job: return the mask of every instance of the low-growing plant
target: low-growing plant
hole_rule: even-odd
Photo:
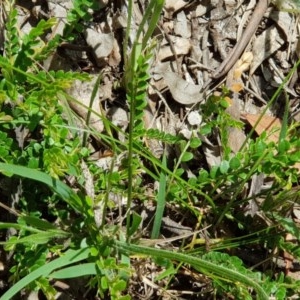
[[[7,251],[13,252],[13,262],[10,268],[10,287],[0,298],[2,300],[10,299],[22,291],[41,290],[48,299],[53,299],[56,294],[52,281],[81,277],[85,284],[102,298],[129,299],[128,283],[132,275],[131,256],[150,256],[163,270],[156,279],[169,278],[169,284],[183,264],[210,278],[216,294],[241,299],[268,299],[272,297],[283,299],[298,289],[296,282],[284,275],[251,270],[238,257],[225,251],[252,243],[272,250],[277,248],[299,258],[298,244],[283,239],[284,234],[289,233],[299,240],[299,230],[295,223],[285,214],[299,197],[298,180],[298,170],[293,166],[300,161],[298,138],[291,133],[298,129],[298,124],[283,127],[278,145],[267,140],[267,135],[263,134],[254,140],[250,133],[246,146],[233,156],[228,145],[227,126],[242,128],[242,123],[232,119],[226,112],[228,91],[224,88],[222,96],[211,96],[200,109],[204,120],[188,139],[151,129],[145,129],[143,118],[146,106],[150,75],[149,71],[156,43],[151,37],[161,13],[164,1],[151,0],[147,8],[134,40],[129,42],[133,1],[128,1],[128,21],[124,47],[125,66],[123,83],[129,110],[129,127],[127,132],[123,132],[103,115],[99,115],[103,122],[106,131],[99,133],[89,127],[89,119],[85,120],[86,128],[80,129],[66,117],[72,114],[66,100],[77,101],[64,92],[76,79],[89,81],[89,76],[73,72],[40,70],[39,63],[54,50],[63,39],[70,40],[83,30],[82,23],[91,20],[90,9],[99,9],[95,1],[77,0],[70,11],[64,37],[58,36],[51,42],[42,44],[42,35],[55,25],[56,19],[42,21],[26,35],[21,37],[16,29],[16,10],[12,4],[8,12],[4,55],[0,57],[1,77],[0,153],[1,157],[0,170],[3,178],[20,180],[23,192],[16,206],[19,211],[14,221],[0,223],[0,229],[14,228],[17,232],[1,243]],[[167,205],[176,204],[195,219],[199,228],[214,222],[210,235],[217,234],[227,221],[242,232],[240,236],[205,239],[194,236],[191,243],[187,245],[183,242],[178,252],[154,247],[161,232],[161,224]],[[242,191],[255,174],[272,177],[272,185],[260,193],[261,202],[258,208],[271,225],[262,222],[255,228],[253,218],[240,213],[251,199],[244,196]],[[156,208],[150,239],[145,241],[138,238],[143,218],[133,208],[133,201],[147,202],[144,176],[150,178],[151,184],[158,182],[159,186],[153,197]],[[96,136],[113,150],[114,155],[107,171],[88,160],[87,138],[89,134]],[[220,135],[221,146],[223,150],[221,164],[209,168],[197,161],[204,137],[209,138],[216,133]],[[165,152],[159,159],[144,144],[144,138],[158,140],[162,143],[177,146],[181,153],[171,163]],[[127,199],[124,215],[119,215],[118,223],[108,222],[108,212],[117,206],[113,196]],[[93,180],[95,196],[90,195],[83,189],[88,179],[81,174],[83,160]],[[190,178],[186,166],[196,166],[197,174]],[[112,132],[122,133],[126,141],[119,141]],[[76,183],[72,188],[67,184],[73,177]],[[274,96],[274,100],[282,90],[283,84]],[[291,202],[286,203],[287,194]]]

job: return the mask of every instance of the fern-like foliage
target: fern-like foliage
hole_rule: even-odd
[[[54,53],[61,42],[62,38],[59,34],[56,34],[55,36],[51,38],[48,42],[35,53],[34,59],[37,61],[43,61],[48,58],[51,53]]]
[[[23,36],[22,40],[22,44],[20,50],[17,55],[14,64],[15,67],[17,67],[26,72],[28,68],[32,66],[36,55],[44,46],[46,44],[42,41],[41,36],[49,29],[56,24],[56,18],[52,18],[47,20],[42,20],[38,23],[36,27],[32,28],[29,33]],[[23,80],[24,78],[22,75],[21,77]]]
[[[147,94],[149,75],[149,62],[153,55],[151,52],[151,47],[147,48],[142,51],[142,45],[135,41],[130,58],[130,64],[131,68],[126,68],[124,80],[126,92],[126,96],[129,106],[130,113],[129,122],[128,156],[128,197],[127,208],[130,209],[132,198],[133,178],[134,168],[137,164],[133,156],[133,142],[138,139],[145,130],[144,121],[143,123],[144,110],[147,105]],[[131,233],[130,229],[131,225],[130,215],[128,213],[126,222],[127,232],[127,237],[130,237]]]
[[[133,67],[127,74],[126,95],[130,108],[131,120],[134,133],[134,137],[142,136],[145,132],[143,118],[144,114],[144,110],[147,105],[147,98],[148,82],[150,78],[149,71],[150,66],[150,62],[153,56],[153,45],[136,55],[136,58],[133,54],[131,62]],[[139,52],[139,46],[138,43],[135,47],[134,52],[137,53]]]
[[[28,82],[35,84],[40,84],[42,89],[57,91],[62,91],[71,87],[73,81],[76,80],[84,81],[88,81],[90,80],[90,76],[88,74],[75,72],[66,72],[61,70],[57,71],[51,71],[47,72],[43,71],[39,71],[33,78],[28,78]]]
[[[181,139],[181,137],[180,136],[176,136],[168,133],[163,132],[157,129],[151,128],[147,130],[146,130],[144,134],[144,136],[150,139],[155,139],[168,144],[174,144],[180,141]]]
[[[20,41],[17,28],[17,10],[13,8],[8,12],[7,20],[5,28],[5,36],[4,51],[5,55],[10,61],[14,61],[14,58],[17,54],[20,48]]]
[[[80,33],[83,31],[84,27],[82,23],[82,21],[84,22],[88,22],[92,20],[92,13],[100,8],[98,1],[92,0],[74,0],[73,3],[73,8],[68,12],[67,19],[68,24],[66,26],[64,30],[63,37],[69,40],[73,40],[74,38],[74,33]]]
[[[47,20],[41,20],[36,27],[32,28],[30,32],[22,36],[17,27],[17,10],[13,8],[8,12],[5,34],[6,38],[4,52],[5,57],[1,57],[2,74],[3,78],[1,84],[2,88],[6,90],[10,99],[17,100],[18,94],[22,87],[22,83],[27,81],[25,73],[31,68],[32,73],[36,65],[36,61],[40,61],[46,57],[56,48],[59,43],[59,36],[55,37],[49,44],[45,43],[41,38],[50,28],[56,24],[56,19],[52,18]]]
[[[139,134],[144,128],[143,120],[144,110],[147,105],[146,96],[148,84],[147,82],[149,78],[149,76],[147,72],[148,66],[147,60],[141,55],[138,60],[138,65],[136,73],[135,73],[132,81],[128,83],[127,98],[129,104],[135,103],[131,107],[134,111],[134,130],[136,134]]]
[[[1,82],[0,84],[2,97],[1,95],[2,102],[1,100],[2,104],[6,99],[6,98],[10,98],[12,100],[17,100],[18,95],[17,88],[14,82],[14,74],[12,69],[11,68],[11,64],[9,60],[5,58],[0,56],[0,61],[1,75]]]
[[[11,8],[8,13],[5,29],[5,34],[4,53],[7,58],[6,63],[13,63],[18,52],[20,48],[20,41],[17,28],[17,9]],[[8,91],[8,96],[13,99],[17,99],[17,92],[15,87],[13,83],[14,79],[13,72],[11,69],[1,69],[2,76],[6,79],[1,82],[2,91],[6,86]],[[3,97],[4,101],[6,97]]]

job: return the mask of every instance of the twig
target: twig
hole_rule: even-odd
[[[254,10],[251,18],[241,38],[237,43],[228,56],[217,69],[212,76],[213,78],[217,79],[223,77],[233,66],[237,61],[241,55],[256,31],[268,7],[270,0],[259,0]]]

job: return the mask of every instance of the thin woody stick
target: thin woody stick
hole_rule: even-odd
[[[212,77],[216,79],[223,77],[233,66],[239,58],[248,44],[252,37],[256,31],[263,17],[263,16],[267,9],[270,2],[270,0],[259,0],[254,10],[251,18],[240,40],[236,44],[232,50],[229,55],[221,64],[214,73]]]

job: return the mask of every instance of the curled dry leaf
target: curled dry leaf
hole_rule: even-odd
[[[239,59],[235,67],[234,72],[234,79],[238,79],[241,77],[242,73],[248,70],[253,59],[253,54],[250,52],[245,52],[241,58],[242,59]]]
[[[178,75],[172,72],[166,72],[164,75],[164,79],[169,88],[174,100],[181,104],[185,105],[189,105],[197,103],[203,101],[202,95],[200,91],[202,87],[200,85],[196,85],[192,83],[190,83],[183,79]]]
[[[228,145],[233,153],[237,153],[239,151],[243,144],[246,138],[246,136],[244,132],[241,129],[233,127],[228,127]]]
[[[242,56],[236,63],[233,68],[228,74],[227,79],[227,85],[231,91],[235,92],[233,93],[238,93],[244,89],[244,85],[243,82],[241,78],[242,73],[248,70],[253,59],[253,54],[250,52],[245,52]]]
[[[296,204],[293,208],[293,215],[295,219],[296,219],[299,224],[300,220],[300,207],[297,205]]]
[[[218,146],[203,144],[203,149],[206,159],[209,168],[212,168],[214,166],[219,166],[221,163],[221,158],[220,147]]]
[[[125,131],[128,126],[129,121],[127,112],[123,109],[123,108],[114,106],[109,110],[109,114],[111,117],[112,123],[122,129],[119,133],[118,131],[118,137],[121,142],[125,142],[126,137],[125,136],[123,132],[125,132]]]

